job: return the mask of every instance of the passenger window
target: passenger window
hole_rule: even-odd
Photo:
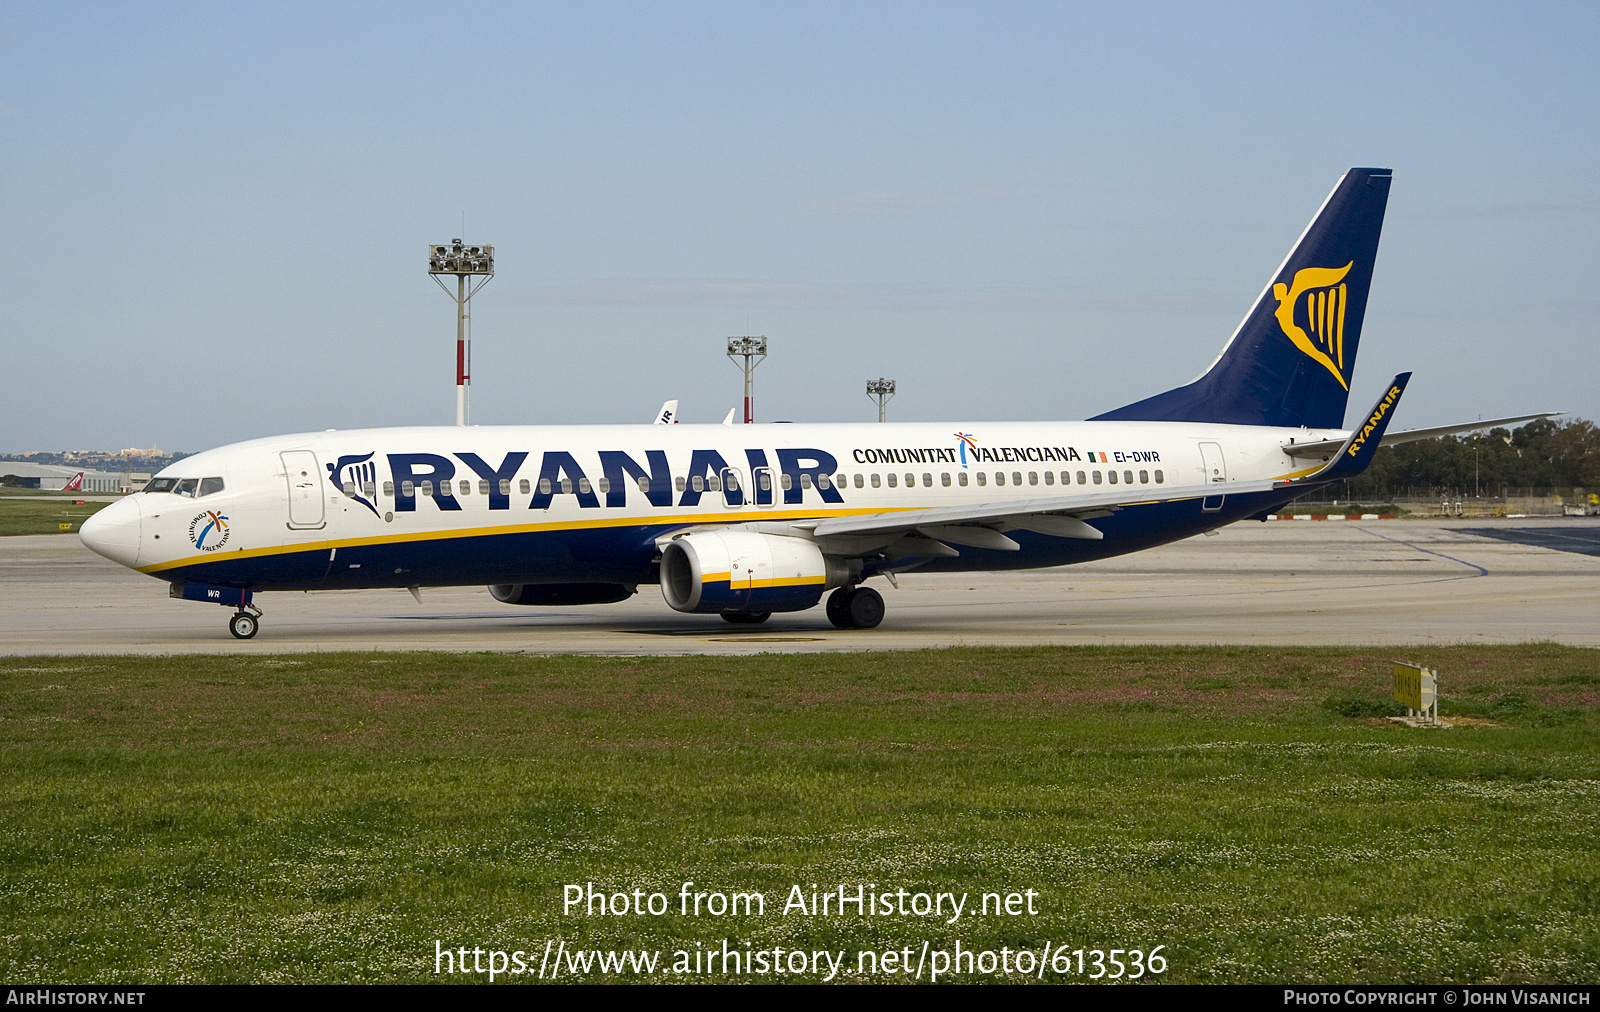
[[[893,488],[897,487],[897,474],[890,472],[887,476],[888,487]]]
[[[1006,484],[1005,475],[1003,472],[996,472],[994,478],[996,486],[1002,486]]]
[[[677,492],[685,492],[687,485],[685,477],[681,476],[677,476],[675,479],[675,484]]]
[[[1092,473],[1092,483],[1098,485],[1102,483],[1102,472],[1097,470]]]
[[[478,485],[479,495],[490,495],[490,486],[488,480],[480,480]]]
[[[375,483],[368,481],[363,487],[363,492],[366,497],[371,498],[375,498],[376,488]],[[388,494],[388,490],[386,488],[386,494]]]
[[[531,489],[530,482],[528,479],[523,479],[519,481],[519,494],[525,495],[529,494]]]
[[[471,482],[467,480],[459,480],[459,491],[461,496],[470,496],[471,492]]]
[[[719,477],[715,476],[709,476],[706,480],[706,485],[709,491],[717,492],[721,492],[721,482]]]
[[[587,477],[580,477],[578,484],[580,493],[585,494],[590,494],[592,490],[591,483]],[[568,483],[564,481],[564,491]]]
[[[432,497],[434,493],[433,481],[429,480],[423,480],[420,485],[421,493],[427,497]]]
[[[1128,484],[1133,484],[1133,474],[1131,470],[1125,470],[1123,473],[1124,482]]]
[[[1047,485],[1054,485],[1054,472],[1048,472],[1044,472],[1044,483]]]
[[[1031,485],[1037,485],[1039,482],[1039,477],[1037,472],[1028,472],[1028,483]]]
[[[415,486],[412,481],[407,480],[402,483],[401,488],[402,496],[407,498],[415,496]]]
[[[1118,474],[1113,470],[1107,472],[1107,476],[1109,484],[1118,484]]]
[[[1141,470],[1139,473],[1139,484],[1149,484],[1149,473],[1145,470]]]
[[[1086,473],[1080,470],[1076,474],[1076,480],[1079,485],[1086,484]]]
[[[923,483],[924,487],[932,487],[933,481],[931,473],[923,473]]]
[[[1022,476],[1020,472],[1012,472],[1012,484],[1019,486],[1022,484]]]
[[[957,475],[958,484],[963,487],[968,486],[968,476],[966,472],[959,472]]]
[[[734,492],[739,491],[740,487],[739,477],[737,472],[729,471],[725,482],[726,490],[730,492]]]
[[[781,477],[780,484],[781,488],[786,491],[791,490],[793,486],[793,480],[791,475],[785,472]]]
[[[906,487],[915,487],[916,482],[915,475],[911,473],[905,473],[905,481]]]
[[[853,484],[855,488],[862,488],[864,485],[863,475],[858,473],[853,476]]]
[[[347,496],[354,496],[356,493],[356,489],[353,482],[345,482],[340,490]]]
[[[511,484],[509,479],[500,479],[498,483],[498,490],[500,495],[509,495],[511,490]]]
[[[224,483],[222,477],[209,477],[201,479],[198,495],[202,497],[223,491]]]
[[[610,482],[608,478],[601,477],[603,478],[598,479],[598,489],[603,494],[608,494],[610,491]]]
[[[1068,471],[1062,471],[1060,474],[1060,483],[1063,485],[1071,485],[1071,473]]]
[[[650,478],[641,476],[637,479],[637,483],[639,491],[644,493],[648,493],[650,489]]]
[[[1158,469],[1154,472],[1155,482],[1159,484],[1164,483],[1164,479],[1163,470]]]
[[[951,478],[950,473],[946,472],[941,474],[941,485],[947,487],[951,485]]]
[[[552,486],[550,478],[541,478],[538,483],[538,487],[540,495],[548,495],[552,494]]]
[[[976,477],[977,485],[981,487],[986,485],[987,481],[987,477],[986,473],[981,471],[976,473]]]
[[[870,483],[872,488],[879,488],[881,484],[880,475],[876,473],[872,473]]]
[[[761,472],[759,479],[759,486],[762,491],[770,491],[772,488],[772,482],[770,473],[766,472]]]
[[[808,489],[812,488],[812,475],[808,472],[802,472],[800,475],[800,484],[802,489]]]
[[[818,489],[828,489],[831,485],[831,479],[829,475],[823,474],[819,474],[816,480]]]
[[[189,478],[180,480],[175,490],[176,494],[187,497],[194,498],[198,483],[198,479]]]

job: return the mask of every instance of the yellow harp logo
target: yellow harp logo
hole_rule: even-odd
[[[1304,353],[1322,365],[1348,390],[1348,385],[1343,375],[1345,365],[1343,344],[1347,291],[1342,281],[1353,265],[1353,261],[1340,268],[1307,268],[1296,272],[1292,285],[1274,284],[1273,293],[1279,304],[1274,314],[1287,337]],[[1305,321],[1305,328],[1296,322],[1297,317]]]

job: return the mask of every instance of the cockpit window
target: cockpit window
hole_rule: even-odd
[[[149,481],[145,487],[144,491],[150,493],[165,492],[169,493],[174,491],[180,479],[169,477],[158,477]]]
[[[194,498],[199,480],[194,478],[181,479],[174,491],[179,495]]]
[[[202,497],[223,491],[224,487],[224,483],[222,477],[207,477],[200,480],[198,495]]]

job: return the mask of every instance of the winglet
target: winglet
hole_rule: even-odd
[[[1380,445],[1402,394],[1412,374],[1408,372],[1398,375],[1340,449],[1337,455],[1322,469],[1296,483],[1320,482],[1345,479],[1357,476],[1367,469]]]

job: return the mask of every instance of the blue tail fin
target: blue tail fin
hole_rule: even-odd
[[[1342,178],[1220,354],[1205,373],[1191,383],[1097,416],[1094,420],[1190,421],[1341,429],[1392,175],[1388,169],[1352,168]]]

